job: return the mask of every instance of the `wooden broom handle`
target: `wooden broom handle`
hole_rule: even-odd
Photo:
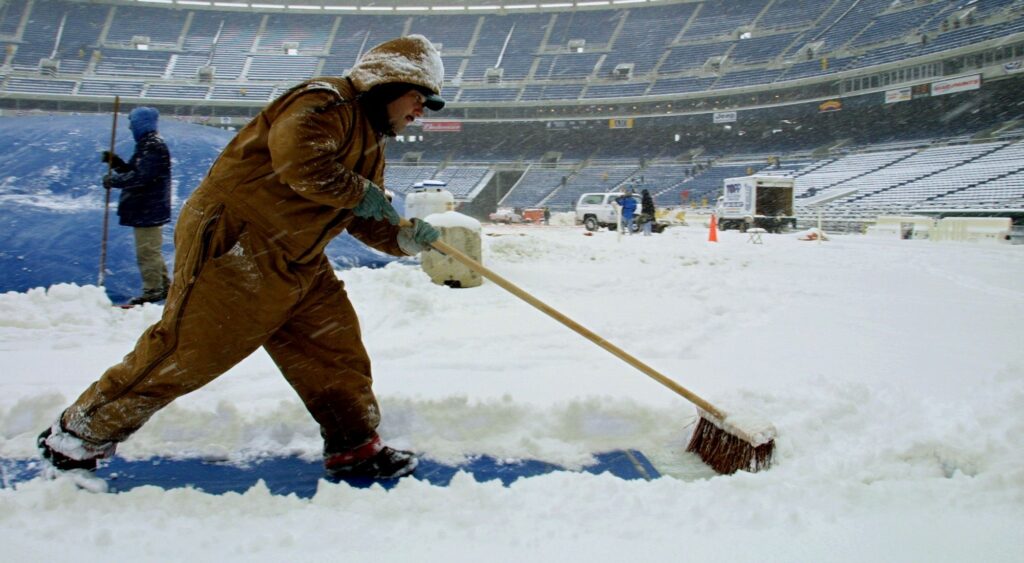
[[[441,240],[430,243],[434,249],[456,260],[480,275],[505,289],[531,305],[624,361],[678,394],[720,421],[725,419],[724,413],[694,393],[598,335],[533,296],[462,252]],[[399,226],[412,226],[411,222],[403,218]]]

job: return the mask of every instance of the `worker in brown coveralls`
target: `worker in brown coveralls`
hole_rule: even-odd
[[[402,228],[382,188],[385,138],[397,135],[425,111],[442,109],[443,64],[436,48],[422,35],[410,35],[385,42],[368,51],[345,77],[318,77],[295,86],[270,104],[231,140],[198,188],[183,205],[175,232],[176,257],[172,284],[161,319],[143,333],[132,352],[102,375],[37,439],[42,455],[58,470],[96,470],[97,460],[108,456],[155,413],[180,396],[202,387],[263,346],[319,425],[323,439],[326,471],[337,476],[389,478],[410,474],[418,462],[413,453],[384,446],[376,431],[381,417],[372,388],[371,363],[362,341],[357,315],[323,250],[331,239],[345,231],[372,248],[400,257],[426,251],[439,233],[422,219]]]

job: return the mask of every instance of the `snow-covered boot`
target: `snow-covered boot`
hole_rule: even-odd
[[[116,443],[95,444],[82,439],[64,428],[59,419],[53,425],[42,432],[37,439],[37,445],[43,458],[49,462],[54,468],[60,471],[82,470],[95,471],[99,459],[111,457],[116,449]]]
[[[166,288],[164,289],[151,292],[144,292],[143,295],[132,298],[128,304],[134,306],[141,305],[147,303],[158,303],[166,300],[168,293]]]
[[[332,476],[342,478],[361,478],[384,479],[398,478],[412,473],[418,465],[418,459],[412,452],[399,450],[383,445],[379,436],[375,436],[370,442],[348,451],[331,453],[325,451],[324,462],[326,471]]]

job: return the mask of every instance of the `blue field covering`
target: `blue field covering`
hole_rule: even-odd
[[[190,487],[215,495],[230,492],[243,493],[262,480],[274,495],[295,495],[302,498],[310,498],[315,494],[320,480],[341,481],[325,476],[321,461],[305,460],[296,456],[260,458],[244,465],[193,458],[176,459],[159,457],[138,461],[130,461],[117,457],[97,470],[97,475],[107,480],[111,492],[121,492],[144,486],[155,486],[167,489]],[[567,470],[559,465],[537,460],[502,460],[489,456],[475,456],[457,465],[450,465],[423,458],[412,477],[439,486],[447,486],[459,471],[467,472],[478,482],[499,480],[505,487],[519,479]],[[580,471],[593,474],[607,473],[626,480],[650,480],[661,476],[643,454],[634,450],[617,450],[593,455],[596,461]],[[0,459],[0,488],[9,488],[38,476],[42,462],[35,460]],[[363,488],[378,484],[386,488],[394,487],[398,480],[345,479],[352,486]]]

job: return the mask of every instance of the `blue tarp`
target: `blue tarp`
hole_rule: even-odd
[[[193,458],[171,458],[159,457],[138,461],[130,461],[117,457],[97,470],[97,475],[108,481],[111,492],[121,492],[148,485],[169,489],[191,487],[212,494],[246,491],[262,479],[273,495],[294,494],[305,499],[314,496],[320,479],[333,480],[325,476],[321,461],[305,460],[296,456],[264,457],[242,465],[234,463]],[[459,471],[467,472],[478,482],[499,480],[505,487],[519,479],[567,470],[557,464],[536,460],[503,460],[488,456],[475,456],[457,465],[448,465],[423,457],[412,477],[439,486],[447,486]],[[595,462],[583,468],[583,472],[594,474],[607,473],[626,480],[650,480],[661,476],[643,454],[634,450],[617,450],[594,455]],[[38,460],[9,460],[0,460],[0,488],[8,488],[38,476],[41,466]],[[399,480],[348,479],[351,486],[366,487],[377,484],[389,489]]]

